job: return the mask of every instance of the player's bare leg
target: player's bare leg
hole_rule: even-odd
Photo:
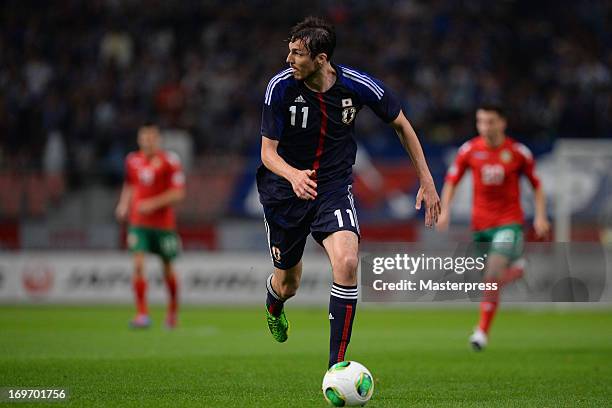
[[[266,285],[267,287],[266,312],[268,325],[270,331],[275,340],[279,342],[284,342],[288,339],[289,323],[284,312],[284,302],[295,295],[299,287],[302,273],[302,261],[300,260],[296,265],[286,270],[275,268],[273,273],[268,277]]]
[[[162,263],[164,278],[168,294],[168,305],[165,323],[166,327],[170,329],[175,328],[177,324],[178,302],[178,280],[172,262],[168,260],[162,260]]]
[[[519,258],[511,263],[509,267],[505,270],[500,280],[500,284],[502,287],[515,281],[521,279],[524,275],[527,264],[527,260],[524,258]]]
[[[148,307],[146,298],[147,284],[144,268],[144,253],[140,252],[135,252],[133,258],[133,265],[134,269],[133,278],[133,288],[137,312],[136,316],[130,323],[131,328],[146,328],[150,326],[151,322],[148,313]]]
[[[509,265],[509,258],[500,254],[492,253],[488,256],[484,278],[485,282],[497,282],[497,290],[491,291],[484,291],[483,298],[480,304],[480,319],[479,324],[470,338],[470,343],[475,351],[480,351],[486,347],[488,343],[488,336],[491,325],[499,304],[499,296],[503,276]]]
[[[271,278],[271,282],[272,288],[284,302],[295,295],[300,285],[302,273],[302,261],[300,261],[295,266],[289,269],[285,270],[274,268],[274,272]]]
[[[345,353],[351,338],[352,327],[356,309],[358,295],[357,280],[358,256],[358,238],[356,234],[350,231],[338,231],[328,236],[323,243],[331,263],[333,279],[329,305],[330,337],[330,344],[329,367],[340,361],[344,361]]]

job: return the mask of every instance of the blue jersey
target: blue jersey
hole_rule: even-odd
[[[343,66],[332,64],[337,76],[335,84],[326,93],[318,93],[311,90],[301,81],[294,79],[291,68],[282,71],[272,78],[267,87],[263,106],[261,132],[262,136],[279,141],[277,152],[288,164],[300,170],[312,169],[316,171],[317,189],[318,194],[352,183],[352,167],[355,162],[356,152],[356,143],[354,137],[355,118],[363,106],[367,106],[386,123],[393,121],[400,114],[401,106],[397,97],[378,80],[362,72]],[[277,203],[296,196],[290,183],[261,165],[257,172],[257,183],[261,203],[265,205]]]

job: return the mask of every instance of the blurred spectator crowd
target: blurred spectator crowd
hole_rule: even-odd
[[[454,1],[323,1],[295,2],[195,0],[168,1],[158,0],[60,0],[54,1],[4,0],[0,6],[0,168],[37,169],[68,174],[71,187],[90,182],[89,176],[114,185],[121,179],[124,154],[135,147],[135,130],[145,120],[156,120],[162,127],[188,130],[198,155],[244,155],[259,143],[259,122],[263,95],[268,79],[285,66],[287,30],[307,14],[325,16],[336,24],[339,39],[334,61],[362,69],[383,80],[401,96],[407,115],[428,145],[455,144],[474,134],[473,111],[480,102],[501,102],[509,109],[512,133],[534,142],[549,141],[558,137],[612,138],[612,3],[608,1],[482,1],[478,0]],[[377,137],[382,127],[374,121],[360,121],[361,137]]]

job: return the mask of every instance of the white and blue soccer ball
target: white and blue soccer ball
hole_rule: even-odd
[[[335,364],[327,371],[323,379],[322,388],[324,396],[329,404],[336,407],[353,406],[363,406],[371,399],[374,389],[374,380],[372,375],[368,369],[360,363],[353,361],[344,361]]]

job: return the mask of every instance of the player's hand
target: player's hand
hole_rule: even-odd
[[[313,170],[297,170],[294,174],[290,181],[294,192],[298,198],[308,200],[313,200],[317,197],[316,187],[317,189],[317,184],[315,180],[316,176],[316,172]]]
[[[138,205],[137,209],[140,214],[145,215],[149,214],[156,210],[157,208],[155,204],[155,203],[150,200],[142,200]]]
[[[546,218],[536,217],[534,220],[534,228],[537,239],[538,238],[543,239],[541,238],[546,238],[550,230],[550,224],[548,220]]]
[[[417,194],[415,208],[420,211],[422,202],[425,202],[425,226],[431,229],[438,220],[441,210],[440,199],[434,185],[433,180],[431,180],[421,184]]]
[[[119,205],[116,207],[115,214],[117,220],[121,222],[125,220],[127,216],[128,211],[128,207],[123,205]]]

